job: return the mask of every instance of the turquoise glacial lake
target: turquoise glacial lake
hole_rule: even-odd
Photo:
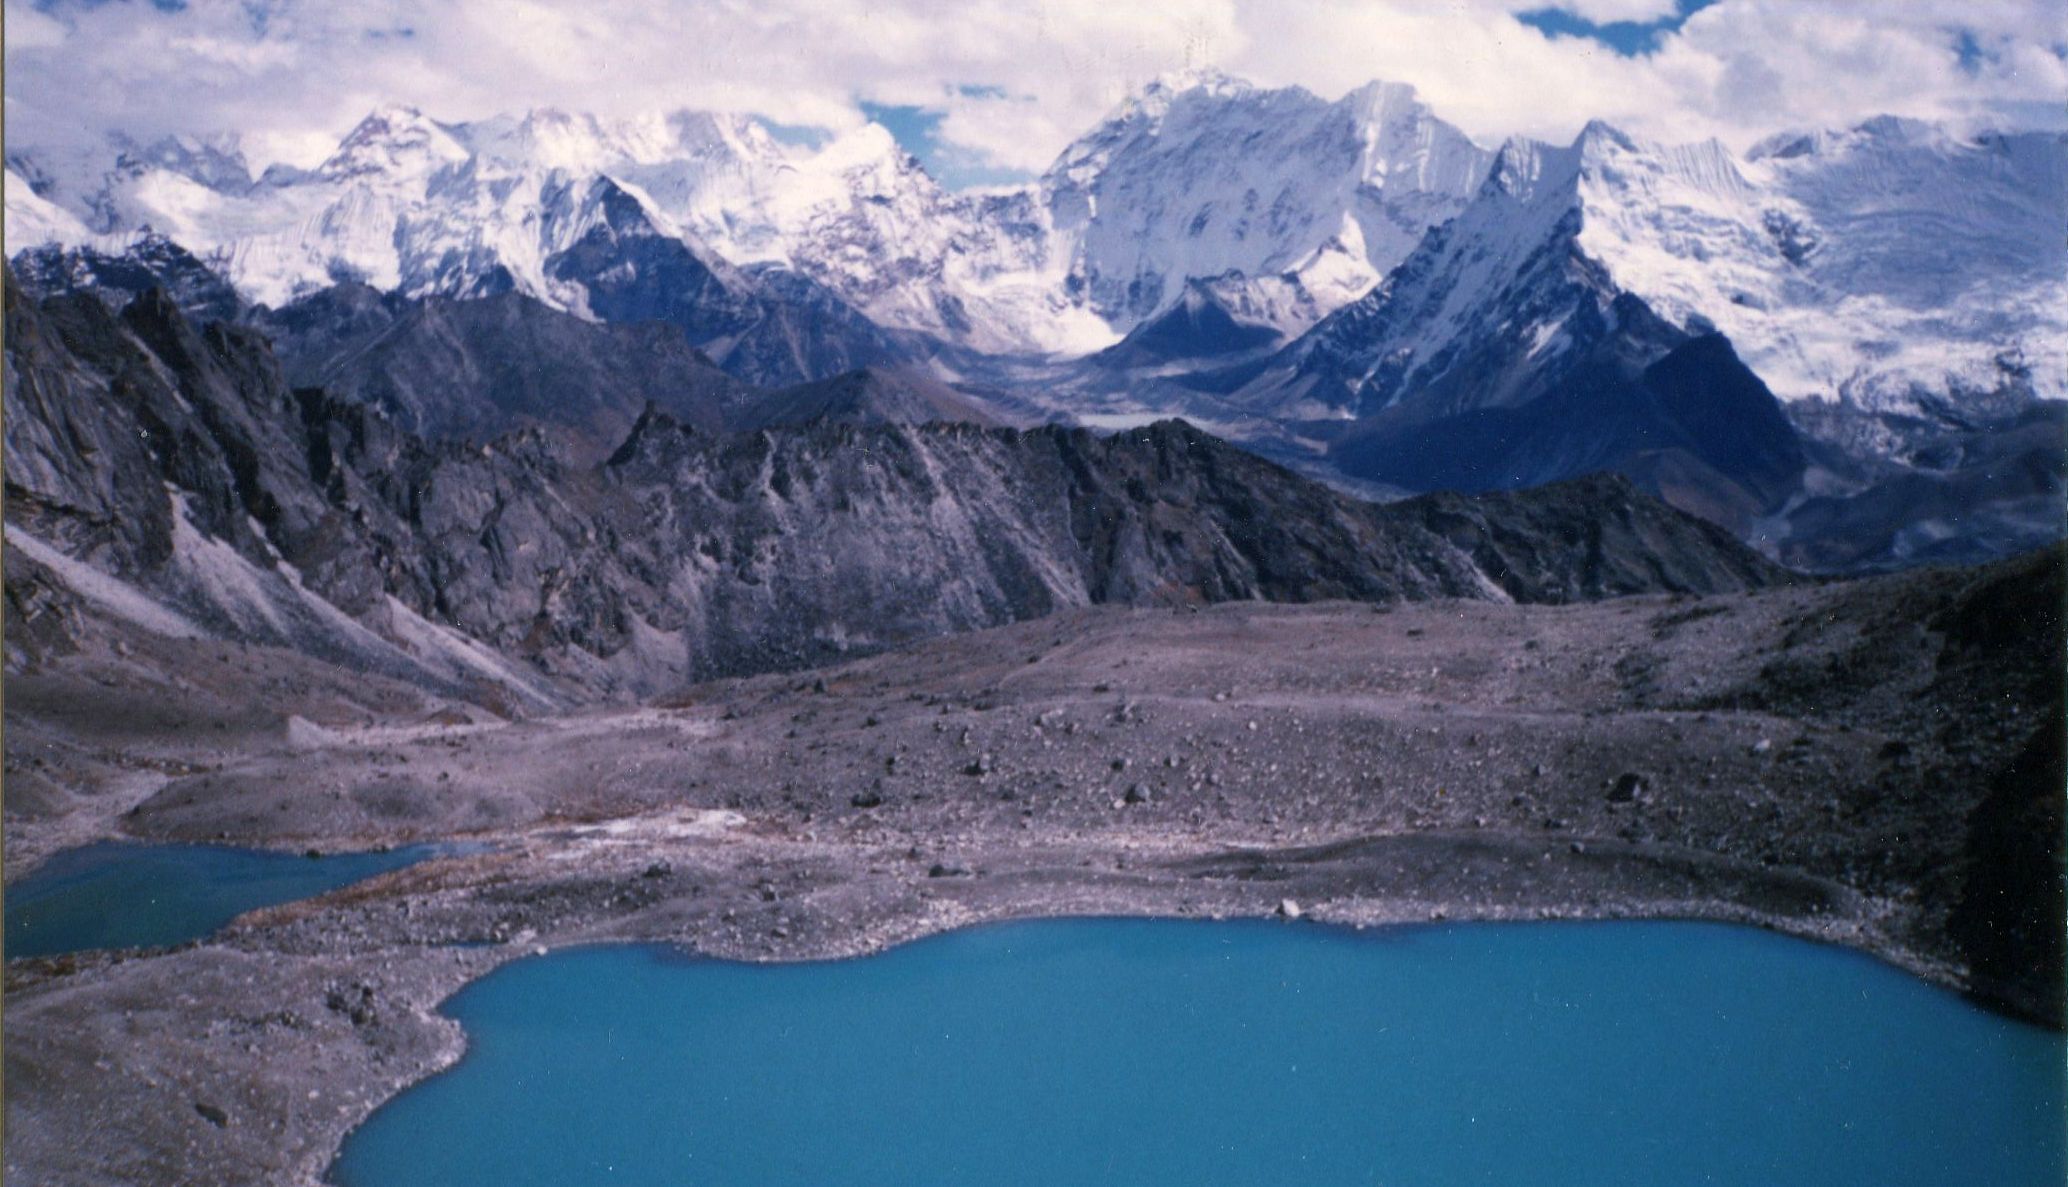
[[[102,948],[168,946],[207,936],[244,911],[314,896],[413,863],[444,850],[437,846],[415,846],[383,852],[347,853],[317,857],[199,845],[160,845],[102,842],[60,852],[21,880],[5,888],[4,949],[8,959]]]
[[[445,1008],[467,1028],[471,1047],[458,1067],[405,1092],[348,1139],[331,1175],[345,1187],[568,1184],[737,1187],[1221,1187],[1412,1185],[2045,1185],[2063,1182],[2063,1038],[1981,1009],[1862,955],[1749,929],[1689,922],[1470,924],[1354,932],[1309,925],[1064,919],[981,927],[849,961],[764,966],[695,959],[653,946],[578,949],[513,963],[463,990]]]

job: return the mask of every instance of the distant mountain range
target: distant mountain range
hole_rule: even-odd
[[[606,429],[622,431],[649,399],[674,412],[726,401],[725,382],[784,387],[867,370],[899,379],[904,416],[1125,427],[1176,414],[1304,471],[1362,492],[1510,489],[1611,468],[1795,565],[1841,571],[1983,558],[2059,535],[2068,372],[2068,142],[2056,133],[1965,134],[1887,117],[1848,130],[1779,134],[1740,156],[1719,144],[1654,145],[1597,122],[1568,144],[1477,145],[1399,85],[1373,83],[1334,102],[1203,72],[1161,80],[1129,99],[1024,187],[948,193],[874,125],[808,149],[782,143],[753,119],[688,112],[624,122],[549,110],[456,125],[404,107],[373,112],[317,168],[251,171],[233,138],[108,143],[103,153],[8,147],[7,237],[19,283],[41,295],[86,289],[125,299],[160,281],[192,317],[244,320],[276,338],[292,380],[374,400],[414,432],[475,437],[509,427],[505,412],[552,422],[564,375],[594,363],[612,377]],[[500,335],[543,331],[527,305],[626,331],[588,357],[543,337],[510,347],[503,376],[453,385],[451,372],[506,354]],[[436,394],[494,388],[498,413]]]

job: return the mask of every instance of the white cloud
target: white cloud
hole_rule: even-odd
[[[1036,170],[1135,87],[1165,70],[1213,63],[1267,85],[1301,84],[1329,98],[1375,77],[1414,83],[1437,112],[1488,143],[1514,133],[1563,138],[1595,115],[1671,140],[1717,135],[1738,146],[1782,126],[1846,124],[1876,113],[2062,123],[2061,97],[2068,92],[2068,11],[2055,0],[1808,4],[1798,0],[1725,0],[1698,13],[1647,57],[1625,58],[1586,38],[1550,38],[1514,18],[1542,0],[1165,0],[1153,6],[1102,0],[973,0],[950,9],[934,0],[402,0],[195,0],[171,14],[132,0],[97,3],[57,0],[41,9],[7,0],[7,131],[14,142],[75,141],[112,127],[143,137],[178,131],[243,130],[257,153],[309,163],[376,102],[407,101],[455,121],[539,104],[623,114],[683,106],[753,112],[783,123],[844,129],[860,122],[859,100],[938,109],[941,140],[990,165]],[[1655,19],[1672,11],[1672,0],[1562,0],[1555,6],[1595,22]],[[1982,55],[1970,71],[1955,51],[1955,29],[1967,29]]]
[[[1234,66],[1274,82],[1300,81],[1331,95],[1374,75],[1413,82],[1437,112],[1487,141],[1516,133],[1556,139],[1570,135],[1589,118],[1599,117],[1668,140],[1716,137],[1740,147],[1778,128],[1843,125],[1884,113],[1948,119],[2018,117],[2061,126],[2060,97],[2068,93],[2068,10],[2048,0],[1981,3],[1805,3],[1800,0],[1727,0],[1698,12],[1645,57],[1623,57],[1586,38],[1543,36],[1503,11],[1532,5],[1481,3],[1467,10],[1394,0],[1284,0],[1273,10],[1277,37],[1254,37]],[[1965,27],[1985,54],[1972,73],[1962,67],[1954,42]]]
[[[4,7],[5,39],[9,50],[48,48],[62,43],[65,33],[62,23],[26,4],[8,0]]]
[[[1734,0],[1696,14],[1657,57],[1656,68],[1679,100],[1669,118],[1692,128],[1707,128],[1734,139],[1775,125],[1833,125],[1881,113],[1984,122],[2041,101],[2058,108],[2068,91],[2068,64],[2057,47],[2068,43],[2068,10],[2052,3],[2036,5],[1935,3],[1813,6],[1779,0]],[[1956,27],[1968,27],[1984,54],[1972,71],[1963,66],[1955,46]]]

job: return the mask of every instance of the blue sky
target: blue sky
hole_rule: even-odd
[[[1574,12],[1554,7],[1526,10],[1516,15],[1522,23],[1552,36],[1590,39],[1624,56],[1633,56],[1656,52],[1665,35],[1678,31],[1695,12],[1713,5],[1717,0],[1676,0],[1675,12],[1646,21],[1609,21],[1599,24]]]
[[[943,141],[940,132],[945,113],[912,105],[885,105],[864,100],[859,105],[864,116],[886,128],[906,152],[917,158],[932,176],[948,188],[958,190],[981,186],[1007,184],[1033,177],[1032,171],[1005,168],[985,163],[968,150]]]

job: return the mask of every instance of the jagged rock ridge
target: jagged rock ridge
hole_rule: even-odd
[[[11,581],[95,575],[206,630],[303,647],[445,680],[514,684],[540,698],[661,690],[699,676],[787,667],[1090,603],[1459,597],[1558,601],[1632,591],[1750,589],[1785,576],[1719,531],[1604,478],[1489,504],[1412,503],[1386,509],[1344,497],[1176,422],[1101,438],[1083,430],[824,423],[737,435],[699,431],[650,406],[601,466],[574,455],[552,435],[530,429],[488,444],[424,441],[366,404],[288,385],[263,337],[229,325],[196,330],[163,293],[152,292],[117,315],[86,295],[10,301],[6,439]]]

